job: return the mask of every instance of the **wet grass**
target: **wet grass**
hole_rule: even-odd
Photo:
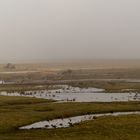
[[[140,139],[140,135],[139,131],[140,127],[140,118],[139,116],[129,115],[130,116],[112,117],[102,117],[95,120],[82,123],[69,128],[63,129],[45,130],[41,129],[28,131],[17,131],[11,132],[7,135],[8,134],[4,134],[1,138],[3,140],[34,140],[32,139],[37,140],[138,140]]]
[[[109,92],[110,93],[115,92],[113,93],[122,92],[140,92],[140,82],[131,82],[115,81],[99,81],[95,80],[91,81],[90,80],[88,81],[76,81],[70,82],[72,81],[65,82],[65,81],[60,83],[62,84],[69,85],[74,87],[87,88],[92,87],[96,88],[100,88],[105,89],[105,92]],[[60,81],[57,82],[52,84],[53,83],[39,84],[41,83],[31,84],[12,84],[4,85],[0,85],[0,91],[7,91],[9,93],[15,92],[19,92],[21,93],[27,91],[31,91],[42,90],[57,89],[52,85],[58,85]]]
[[[69,84],[74,86],[83,87],[97,87],[106,89],[107,92],[119,92],[123,89],[132,89],[136,91],[140,92],[140,83],[134,82],[136,83],[131,82],[109,81],[98,81],[96,80],[103,79],[140,79],[140,68],[139,68],[133,67],[135,68],[124,68],[96,69],[77,69],[65,70],[65,69],[58,71],[54,74],[48,75],[48,72],[40,71],[39,73],[19,74],[10,74],[6,75],[4,74],[0,74],[0,79],[1,79],[8,82],[15,82],[15,84],[0,85],[0,91],[7,91],[9,92],[18,91],[20,92],[30,90],[37,90],[48,89],[50,84]],[[70,82],[73,80],[78,80],[74,82]],[[85,79],[86,81],[83,80]]]
[[[43,84],[42,85],[38,84],[4,84],[0,85],[0,91],[14,92],[18,91],[16,92],[22,92],[32,90],[36,90],[49,89],[49,85]]]
[[[88,114],[97,113],[128,111],[140,111],[140,102],[115,103],[57,103],[46,100],[40,99],[21,97],[10,97],[0,96],[0,140],[33,140],[31,139],[39,140],[57,140],[61,139],[66,140],[75,139],[83,140],[87,139],[92,140],[109,139],[113,140],[122,139],[133,140],[140,138],[139,130],[140,128],[140,116],[136,115],[125,116],[117,117],[106,117],[98,118],[94,121],[88,121],[74,126],[70,128],[61,129],[47,130],[34,130],[28,131],[22,130],[18,130],[19,126],[30,124],[37,121],[54,119],[59,118],[63,118],[72,116]]]
[[[114,92],[140,92],[140,83],[136,82],[122,82],[118,81],[120,82],[116,81],[98,81],[94,80],[96,81],[85,81],[79,82],[81,81],[77,82],[79,81],[75,82],[70,82],[69,85],[76,87],[84,88],[93,87],[105,89],[105,91],[110,93],[112,92],[116,93]]]

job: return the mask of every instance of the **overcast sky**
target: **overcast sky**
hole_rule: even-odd
[[[121,58],[140,58],[140,0],[0,0],[0,62],[5,62],[12,61],[10,62],[21,61],[42,61],[48,60],[69,59],[88,59]]]

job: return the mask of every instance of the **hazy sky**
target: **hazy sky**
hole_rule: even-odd
[[[54,60],[61,59],[90,59],[94,58],[98,59],[109,58],[140,58],[140,0],[0,0],[0,62],[15,61],[26,61],[30,60],[30,61],[54,59]]]

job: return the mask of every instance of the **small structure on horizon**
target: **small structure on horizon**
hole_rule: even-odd
[[[9,70],[14,69],[16,68],[14,64],[9,63],[5,65],[4,68],[7,69],[11,69]]]

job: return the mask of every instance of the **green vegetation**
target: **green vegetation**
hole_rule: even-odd
[[[45,130],[37,129],[39,130],[23,131],[15,131],[8,134],[9,135],[4,134],[1,138],[3,140],[139,140],[140,138],[140,132],[139,134],[140,126],[140,117],[131,115],[131,116],[112,117],[105,117],[99,118],[94,121],[90,121],[86,122],[76,125],[74,127],[63,129]]]
[[[80,82],[76,81],[78,82],[70,82],[69,85],[76,87],[85,88],[92,87],[101,88],[105,89],[106,92],[132,92],[130,91],[135,92],[140,92],[140,83],[134,82],[126,82],[110,81],[80,81],[82,82],[78,81]]]
[[[139,132],[140,128],[140,115],[133,115],[114,117],[104,117],[98,118],[94,120],[81,123],[69,128],[55,129],[51,130],[45,129],[29,130],[18,130],[19,127],[33,123],[37,121],[48,120],[60,118],[70,117],[80,115],[99,113],[117,112],[132,111],[140,111],[140,102],[131,102],[97,103],[57,103],[53,101],[42,99],[38,99],[26,97],[12,97],[0,96],[0,140],[72,140],[70,139],[77,140],[140,140],[140,134]],[[140,92],[140,83],[136,82],[116,81],[112,79],[140,79],[140,74],[139,72],[140,68],[136,68],[110,69],[72,69],[72,70],[67,67],[53,70],[47,66],[42,65],[37,68],[36,66],[32,65],[16,65],[16,69],[12,71],[30,71],[34,70],[38,72],[12,73],[2,73],[6,70],[1,65],[0,72],[0,79],[9,82],[15,82],[15,84],[0,84],[0,91],[14,92],[15,91],[22,92],[30,90],[37,90],[50,89],[55,88],[50,85],[59,84],[66,84],[77,87],[86,88],[91,87],[102,88],[106,90],[106,92],[128,92],[127,89],[130,91]],[[106,79],[111,79],[109,80],[105,80]]]
[[[116,103],[57,103],[46,100],[40,99],[21,97],[10,97],[0,96],[0,140],[33,140],[31,139],[39,140],[49,140],[64,139],[62,140],[69,139],[67,140],[73,139],[77,140],[86,139],[96,140],[105,139],[111,139],[109,140],[119,139],[136,140],[140,138],[139,130],[140,128],[140,115],[133,115],[117,117],[106,117],[98,118],[93,121],[88,121],[74,126],[74,127],[63,129],[46,130],[44,129],[27,131],[23,130],[18,130],[18,127],[21,126],[33,123],[34,122],[42,120],[47,120],[51,119],[68,117],[72,116],[88,114],[95,113],[112,112],[121,111],[140,111],[140,102]]]
[[[41,84],[3,84],[1,85],[0,86],[0,91],[15,92],[16,91],[20,92],[23,91],[36,90],[49,89],[49,86],[44,84],[40,85]]]
[[[113,68],[115,69],[111,68],[113,69],[83,69],[71,70],[63,71],[61,72],[61,76],[57,75],[59,76],[57,78],[62,80],[66,80],[67,78],[67,80],[78,79],[140,79],[140,72],[139,74],[140,69],[138,68]]]
[[[136,79],[140,79],[140,72],[139,74],[140,69],[139,68],[135,68],[111,69],[82,69],[74,70],[68,69],[70,70],[48,71],[45,68],[45,72],[43,68],[38,72],[16,73],[7,74],[1,73],[0,74],[0,80],[3,80],[9,82],[15,82],[12,84],[1,84],[0,87],[0,91],[8,91],[8,92],[34,90],[50,89],[53,88],[49,85],[58,84],[66,84],[83,88],[91,87],[102,88],[106,90],[106,92],[129,92],[125,89],[131,89],[128,91],[133,91],[140,92],[140,82],[133,82],[123,81],[123,79],[132,79],[130,80]],[[118,80],[113,80],[116,79]]]
[[[62,70],[55,68],[57,69],[47,69],[45,66],[40,68],[38,65],[38,67],[34,67],[34,65],[32,70],[32,66],[31,64],[30,69],[22,67],[24,69],[19,68],[10,72],[15,72],[13,73],[3,73],[7,71],[4,71],[0,72],[0,80],[2,80],[8,82],[13,82],[18,84],[29,83],[45,83],[49,81],[53,81],[55,82],[61,80],[70,80],[91,79],[131,79],[140,79],[140,72],[139,74],[140,68],[133,67],[135,68],[123,68],[97,69],[90,68],[88,69],[66,69],[60,69]],[[21,73],[19,72],[20,70],[21,72]],[[20,66],[15,66],[18,67]],[[22,72],[23,70],[23,74]],[[25,74],[24,72],[25,70]]]
[[[115,81],[95,81],[97,80],[92,81],[88,80],[90,81],[76,81],[72,82],[70,81],[66,82],[66,81],[60,83],[63,84],[67,84],[71,86],[77,87],[84,88],[92,87],[105,89],[105,91],[110,93],[113,92],[140,92],[140,82],[125,82],[121,81],[123,82]],[[0,91],[14,92],[16,91],[20,92],[32,90],[44,90],[53,89],[55,88],[51,85],[58,84],[59,84],[59,80],[58,82],[54,82],[53,84],[49,83],[43,84],[38,83],[34,84],[11,84],[5,85],[7,84],[0,85]]]

